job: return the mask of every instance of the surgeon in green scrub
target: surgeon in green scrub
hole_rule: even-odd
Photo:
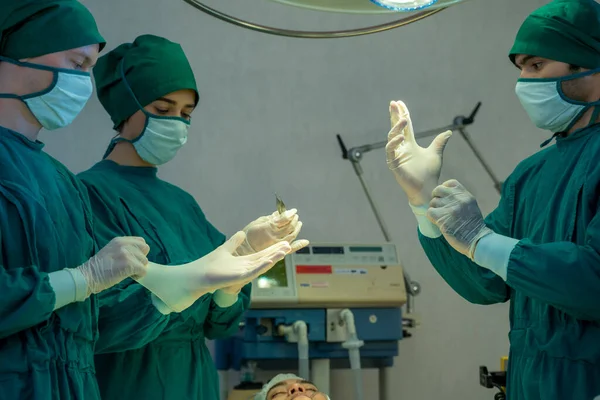
[[[507,389],[508,400],[534,400],[595,399],[600,393],[600,54],[600,4],[592,0],[555,0],[529,15],[518,32],[509,58],[520,71],[515,92],[534,125],[553,134],[543,150],[521,162],[504,183],[499,207],[484,219],[474,196],[454,179],[438,186],[443,150],[450,134],[442,133],[427,150],[416,145],[408,112],[403,103],[391,102],[392,125],[387,146],[388,164],[407,196],[418,221],[420,241],[430,261],[446,282],[467,301],[484,305],[510,301],[510,346]],[[507,129],[516,128],[506,119]]]
[[[150,261],[168,265],[184,264],[211,252],[225,241],[225,236],[210,223],[192,196],[180,188],[157,178],[157,167],[170,161],[186,142],[192,114],[198,103],[199,95],[194,75],[184,52],[179,45],[161,37],[145,35],[119,47],[100,58],[94,72],[99,99],[110,117],[118,134],[112,141],[103,160],[78,176],[89,189],[99,241],[103,244],[120,235],[138,235],[145,238],[151,248],[148,257]],[[219,378],[204,339],[226,338],[237,332],[241,318],[249,305],[251,285],[249,280],[242,285],[217,290],[201,297],[189,308],[179,313],[174,312],[135,281],[127,279],[118,288],[102,293],[100,314],[100,338],[97,346],[96,369],[103,400],[138,399],[164,399],[213,400],[219,398]],[[302,226],[295,209],[281,214],[275,213],[252,222],[244,230],[247,239],[237,250],[238,255],[252,254],[283,240],[292,243]],[[309,243],[300,239],[291,245],[293,252]],[[211,195],[218,195],[218,187],[205,192]],[[198,171],[198,180],[202,180],[202,171]]]
[[[100,394],[94,374],[94,345],[97,338],[97,304],[93,295],[132,275],[144,276],[148,247],[142,238],[119,238],[111,241],[98,253],[93,237],[93,221],[86,189],[64,166],[44,152],[38,136],[41,129],[54,130],[70,124],[83,108],[92,93],[91,71],[105,42],[87,8],[73,0],[0,0],[0,400],[49,400],[100,400]]]

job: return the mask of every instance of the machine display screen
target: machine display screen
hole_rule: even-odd
[[[325,247],[319,246],[320,247],[314,246],[313,245],[312,250],[313,254],[317,255],[330,254],[344,254],[344,248],[340,246],[335,246],[333,247],[329,246]]]
[[[286,287],[288,286],[288,280],[285,263],[285,258],[277,263],[266,273],[260,276],[257,281],[258,288],[265,289],[271,288]]]
[[[373,253],[377,252],[381,252],[383,251],[382,247],[359,247],[353,246],[349,248],[351,252],[369,252]]]

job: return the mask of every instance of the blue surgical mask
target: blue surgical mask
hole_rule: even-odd
[[[85,72],[51,67],[8,59],[0,56],[0,61],[10,62],[16,65],[33,69],[49,71],[53,73],[53,80],[49,87],[42,91],[26,95],[0,94],[0,98],[13,98],[23,101],[34,116],[45,129],[52,130],[62,128],[71,124],[83,109],[93,92],[93,87],[90,74]]]
[[[104,156],[105,159],[117,143],[122,141],[131,143],[140,157],[145,161],[153,165],[162,165],[172,160],[178,151],[187,141],[190,122],[184,118],[157,116],[148,112],[142,107],[126,80],[122,69],[122,78],[130,94],[135,100],[140,110],[145,114],[146,118],[145,126],[141,134],[136,138],[131,140],[119,137],[112,140]]]
[[[516,86],[516,93],[523,107],[532,121],[538,128],[550,131],[556,133],[568,131],[581,117],[588,110],[593,107],[596,109],[591,121],[594,122],[600,110],[600,101],[592,102],[583,102],[571,99],[566,96],[562,89],[562,83],[568,81],[580,78],[600,72],[599,69],[563,77],[546,79],[519,79]]]

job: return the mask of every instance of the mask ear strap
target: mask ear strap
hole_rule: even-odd
[[[38,70],[44,71],[51,72],[53,77],[51,83],[46,89],[36,92],[24,95],[19,95],[11,93],[0,93],[0,98],[3,98],[20,100],[27,105],[28,104],[24,101],[32,98],[41,96],[48,93],[54,89],[58,81],[58,72],[67,72],[61,69],[37,64],[23,62],[2,56],[0,56],[0,62],[5,62],[22,67]]]
[[[19,99],[19,101],[21,96],[15,94],[9,93],[0,93],[0,98]],[[18,61],[2,56],[0,56],[0,62],[6,62],[11,64],[18,65],[19,63]]]
[[[122,142],[128,142],[133,144],[134,141],[118,136],[115,136],[111,141],[109,145],[102,158],[103,160],[107,158],[114,149],[117,143]]]
[[[561,133],[559,132],[555,133],[550,138],[546,140],[541,144],[540,143],[540,148],[542,148],[546,146],[552,142],[557,136],[561,135]]]
[[[135,102],[139,110],[145,115],[147,120],[146,125],[147,126],[149,118],[153,116],[152,114],[145,110],[141,103],[139,101],[133,90],[128,82],[126,77],[125,66],[125,57],[123,57],[120,62],[120,66],[119,66],[121,78],[127,91]]]
[[[71,71],[66,69],[53,67],[48,66],[40,64],[26,62],[12,59],[4,56],[0,56],[0,61],[10,63],[22,67],[38,70],[48,71],[53,73],[58,71],[63,72],[71,72]],[[87,73],[76,73],[79,74],[87,75]],[[77,71],[72,71],[73,72]]]
[[[133,91],[126,78],[125,67],[125,58],[124,56],[121,60],[120,65],[120,75],[126,89],[138,107],[142,112],[146,113],[146,112]]]
[[[119,140],[118,139],[120,138],[117,137],[115,138],[113,138],[110,143],[102,158],[103,160],[107,158],[114,149]]]

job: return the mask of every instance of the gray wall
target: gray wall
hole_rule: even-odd
[[[520,23],[529,12],[546,2],[542,0],[473,0],[415,24],[382,34],[359,38],[315,41],[275,37],[243,30],[212,19],[179,0],[86,0],[111,47],[145,33],[159,34],[182,43],[195,69],[202,96],[188,143],[176,160],[160,169],[161,177],[192,192],[213,223],[229,235],[259,215],[272,212],[276,190],[290,206],[299,208],[304,224],[303,236],[313,241],[376,242],[384,240],[349,162],[341,160],[335,134],[340,133],[351,147],[384,139],[389,128],[388,101],[401,98],[409,105],[416,130],[432,129],[450,123],[455,115],[468,113],[478,100],[483,102],[481,113],[469,131],[496,173],[504,180],[519,160],[535,152],[547,135],[533,128],[512,91],[518,74],[506,56]],[[507,354],[508,305],[481,307],[468,304],[452,291],[435,272],[419,246],[413,217],[391,173],[387,169],[383,149],[367,154],[363,163],[365,176],[382,211],[406,268],[424,289],[416,304],[423,323],[412,339],[402,341],[394,372],[395,399],[492,399],[494,392],[478,387],[478,366],[484,364],[497,369],[500,357]],[[69,129],[41,135],[49,152],[77,173],[100,159],[112,135],[110,120],[94,98],[81,116]],[[305,11],[260,0],[211,0],[212,4],[239,16],[272,25],[303,29],[348,28],[383,22],[390,17],[350,16]],[[491,182],[459,136],[453,136],[446,152],[443,179],[457,178],[475,194],[484,213],[489,213],[499,201]],[[333,372],[332,399],[352,398],[349,372]],[[375,371],[364,371],[365,386],[373,399],[378,391]]]

